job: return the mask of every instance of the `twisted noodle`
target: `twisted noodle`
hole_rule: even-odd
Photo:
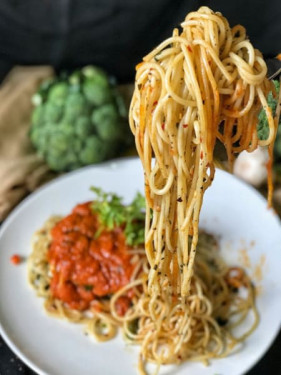
[[[190,285],[198,238],[198,221],[204,193],[214,178],[213,150],[217,138],[225,145],[230,165],[234,159],[234,154],[245,150],[252,151],[259,145],[272,147],[276,132],[276,127],[265,97],[270,86],[266,78],[266,66],[259,51],[255,50],[246,36],[245,29],[239,25],[231,29],[226,19],[219,13],[213,13],[208,7],[202,7],[196,12],[189,13],[182,25],[182,34],[175,30],[173,36],[162,43],[146,56],[137,67],[135,90],[130,109],[130,125],[135,137],[137,149],[144,168],[147,207],[145,247],[150,266],[148,290],[151,296],[160,296],[167,283],[166,295],[180,295],[183,299],[191,294]],[[267,114],[269,126],[269,135],[267,140],[260,141],[257,136],[256,124],[258,111],[263,106]],[[269,201],[271,198],[271,174],[269,174]],[[150,223],[150,208],[153,212],[153,221]],[[191,245],[187,239],[189,234],[192,238]]]
[[[147,361],[156,364],[156,374],[161,364],[176,364],[186,360],[200,360],[207,364],[209,359],[226,356],[233,348],[237,344],[245,339],[255,328],[259,320],[254,301],[254,289],[247,275],[239,268],[229,269],[220,258],[218,246],[214,238],[204,233],[200,234],[194,268],[194,275],[191,282],[191,292],[184,304],[167,301],[162,298],[149,296],[147,278],[149,268],[143,249],[139,248],[131,250],[135,262],[140,266],[132,276],[132,281],[106,300],[100,301],[101,311],[93,309],[82,311],[73,310],[60,300],[54,298],[49,289],[52,273],[47,257],[48,250],[51,240],[51,229],[58,222],[59,217],[52,217],[46,223],[43,228],[35,234],[33,242],[33,250],[28,260],[28,275],[31,286],[36,290],[37,294],[45,299],[44,307],[48,315],[85,325],[87,333],[91,334],[100,343],[111,339],[116,335],[118,328],[122,329],[124,338],[128,343],[141,345],[138,369],[140,374],[147,374]],[[126,296],[129,290],[133,291],[132,305],[124,316],[120,316],[116,307],[116,303],[120,297]],[[233,336],[232,329],[242,324],[245,319],[247,324],[243,326],[244,333],[239,337]],[[243,294],[238,293],[236,288],[241,286],[245,289]]]

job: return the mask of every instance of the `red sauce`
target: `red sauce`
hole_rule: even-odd
[[[81,310],[87,309],[92,305],[98,309],[98,299],[109,295],[115,292],[128,283],[132,274],[134,267],[130,262],[131,257],[128,253],[128,247],[125,242],[125,237],[122,228],[116,228],[111,231],[103,230],[97,238],[95,238],[96,232],[100,227],[97,216],[93,214],[90,208],[90,202],[77,205],[70,214],[57,223],[52,230],[52,241],[49,249],[48,256],[52,271],[53,276],[51,282],[50,289],[53,296],[63,301],[71,308]],[[117,309],[120,315],[124,315],[130,304],[130,298],[125,296],[119,299],[117,305]]]
[[[21,257],[19,255],[15,254],[12,256],[11,255],[10,262],[14,265],[19,265],[21,262]]]

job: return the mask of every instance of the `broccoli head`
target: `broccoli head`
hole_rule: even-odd
[[[89,164],[96,163],[117,155],[128,146],[128,139],[133,140],[128,130],[128,125],[125,120],[127,113],[122,105],[122,98],[113,82],[102,69],[92,66],[88,66],[81,69],[76,70],[70,74],[65,74],[43,82],[32,99],[34,106],[31,118],[30,139],[40,155],[45,159],[51,169],[57,171],[69,171]]]

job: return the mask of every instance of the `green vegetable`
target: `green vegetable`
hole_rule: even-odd
[[[70,93],[66,99],[65,106],[65,113],[66,117],[72,118],[76,120],[80,117],[78,116],[85,115],[87,112],[87,104],[86,100],[82,94],[78,92],[74,93]]]
[[[263,109],[259,112],[258,119],[259,121],[257,127],[258,134],[258,138],[261,140],[265,140],[268,138],[269,134],[269,126],[265,110]],[[272,111],[272,115],[275,116],[275,113],[277,104],[277,100],[278,99],[274,98],[272,91],[268,95],[267,100],[268,104]],[[279,86],[279,81],[275,80],[273,80],[273,81],[277,95],[279,94],[280,84]]]
[[[85,115],[84,116],[80,116],[77,120],[75,127],[75,132],[79,138],[84,139],[93,132],[93,126],[90,120],[90,118]]]
[[[93,289],[93,285],[84,285],[84,289],[87,291],[92,291]]]
[[[37,106],[33,111],[31,120],[35,127],[36,126],[40,126],[44,121],[44,117],[43,113],[44,111],[44,107],[42,106]]]
[[[59,106],[63,106],[68,94],[68,86],[66,82],[60,82],[58,83],[53,85],[50,89],[48,96],[48,101]]]
[[[80,162],[84,165],[101,162],[105,157],[106,151],[107,151],[104,147],[103,142],[96,136],[92,135],[86,139],[86,142],[80,153],[79,158]]]
[[[88,66],[81,69],[76,70],[70,74],[65,73],[58,77],[44,81],[32,99],[34,109],[31,118],[32,123],[29,134],[32,143],[39,153],[54,171],[68,171],[85,165],[99,162],[118,155],[133,144],[133,139],[126,120],[127,116],[123,100],[112,81],[102,69],[92,66]]]
[[[98,106],[111,101],[111,90],[107,82],[107,85],[99,80],[98,80],[91,78],[90,78],[83,83],[83,92],[88,101],[92,104]]]
[[[121,137],[121,135],[118,127],[116,127],[117,119],[118,121],[116,110],[113,104],[107,104],[94,110],[92,114],[92,123],[96,126],[97,132],[102,140],[115,140]]]
[[[112,90],[111,90],[108,78],[104,71],[96,67],[90,66],[83,68],[82,72],[87,79],[83,83],[83,92],[86,97],[91,104],[98,106],[111,101],[112,97]]]
[[[57,105],[50,102],[48,102],[39,107],[36,108],[38,109],[43,107],[43,112],[44,110],[43,116],[44,122],[48,122],[53,123],[59,122],[61,118],[62,117],[63,111],[62,107]]]
[[[128,326],[128,330],[133,334],[137,334],[139,327],[139,320],[137,317],[136,319],[129,321]]]
[[[91,205],[93,212],[97,213],[102,224],[100,231],[102,231],[103,227],[111,230],[115,227],[124,226],[124,231],[126,238],[126,243],[131,246],[145,243],[144,242],[144,231],[145,209],[145,198],[138,192],[131,204],[126,206],[122,202],[122,198],[113,193],[106,193],[98,188],[92,187],[91,190],[96,194],[96,198]]]

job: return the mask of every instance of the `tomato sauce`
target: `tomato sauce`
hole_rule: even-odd
[[[19,265],[21,262],[21,257],[19,255],[15,254],[12,256],[11,256],[10,260],[13,265]]]
[[[129,283],[134,267],[130,262],[131,256],[128,252],[129,247],[125,244],[125,237],[122,228],[116,228],[110,231],[104,230],[98,235],[97,231],[101,228],[97,215],[93,214],[90,206],[91,202],[77,205],[70,214],[57,223],[52,230],[52,241],[49,248],[48,255],[48,260],[51,266],[52,274],[50,289],[53,296],[63,301],[71,308],[79,310],[84,310],[93,307],[98,306],[98,300],[102,297],[108,296],[117,291],[122,287]],[[117,308],[119,315],[124,315],[130,304],[130,298],[125,296],[119,299]]]

